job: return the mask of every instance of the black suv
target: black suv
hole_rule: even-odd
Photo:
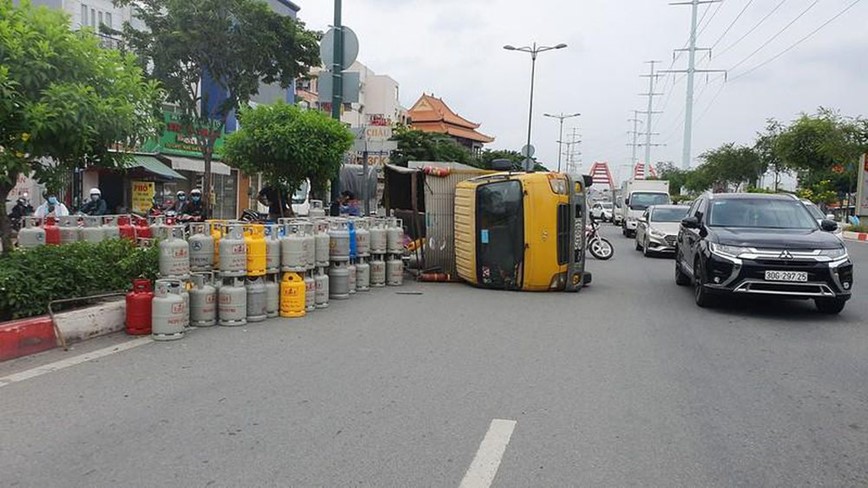
[[[850,297],[853,284],[853,266],[843,242],[833,234],[837,226],[832,220],[818,223],[798,199],[790,195],[750,194],[706,194],[694,201],[681,225],[676,244],[675,277],[677,285],[694,285],[696,303],[701,307],[711,306],[717,294],[750,294],[791,298],[812,298],[822,313],[839,314]]]

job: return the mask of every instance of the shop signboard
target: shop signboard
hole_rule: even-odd
[[[165,128],[159,139],[146,142],[143,147],[143,152],[153,152],[168,155],[183,156],[201,159],[203,156],[198,144],[196,136],[189,134],[183,125],[179,114],[167,110],[164,115]],[[220,160],[225,134],[220,134],[215,141],[213,149],[214,160]],[[199,128],[198,133],[204,136],[209,134],[210,128]]]
[[[146,214],[151,208],[155,192],[155,183],[146,181],[133,181],[132,182],[132,210],[137,213]]]

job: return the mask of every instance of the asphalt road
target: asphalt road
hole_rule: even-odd
[[[603,231],[616,245],[616,256],[609,262],[590,261],[595,283],[578,294],[523,294],[477,290],[464,285],[408,284],[396,295],[396,289],[374,291],[303,319],[274,321],[237,329],[199,329],[175,343],[152,343],[0,388],[0,487],[204,486],[225,487],[458,487],[494,418],[517,421],[493,483],[495,487],[868,486],[868,295],[859,277],[868,266],[868,244],[849,245],[858,267],[856,296],[839,317],[821,316],[809,302],[740,301],[707,312],[694,306],[690,289],[675,287],[671,259],[645,259],[609,225]],[[126,339],[120,335],[61,351],[0,365],[0,377]]]

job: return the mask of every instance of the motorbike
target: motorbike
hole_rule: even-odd
[[[609,240],[599,235],[599,225],[597,221],[591,218],[589,225],[586,227],[585,234],[586,249],[598,260],[608,260],[612,258],[614,254],[614,248]]]

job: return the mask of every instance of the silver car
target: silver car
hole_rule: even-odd
[[[638,220],[635,241],[636,251],[641,250],[645,256],[658,253],[674,253],[677,237],[682,220],[686,215],[689,207],[678,205],[656,205],[648,208]]]

